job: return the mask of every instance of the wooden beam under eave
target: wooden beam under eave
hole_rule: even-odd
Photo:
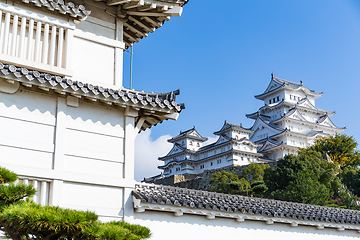
[[[139,26],[146,30],[148,32],[154,32],[155,30],[155,28],[148,26],[143,23],[138,19],[134,17],[130,16],[129,17],[128,19],[132,21],[138,25]]]
[[[135,33],[136,34],[138,34],[143,37],[147,37],[148,35],[147,31],[145,34],[143,31],[142,31],[127,23],[123,23],[125,28],[126,28]]]
[[[128,15],[145,16],[158,16],[156,17],[163,16],[177,16],[177,17],[181,16],[183,9],[182,7],[178,6],[174,6],[174,7],[166,11],[156,12],[146,12],[132,11],[128,11],[127,13]]]
[[[159,121],[155,118],[151,117],[147,117],[146,120],[146,121],[152,125],[155,125],[159,123],[160,122],[162,121]]]
[[[131,0],[108,0],[107,3],[107,5],[111,6],[113,5],[117,5],[131,2]],[[94,0],[97,1],[102,1],[100,0]]]
[[[124,31],[123,33],[125,37],[129,39],[130,41],[135,42],[139,42],[140,40],[140,38],[138,38],[131,36],[128,32]]]
[[[123,9],[127,9],[126,10],[135,8],[144,6],[145,3],[144,0],[140,0],[136,3],[127,3],[122,6]]]
[[[162,22],[157,22],[159,21],[154,20],[150,17],[140,17],[140,19],[144,20],[156,27],[158,28],[162,26],[163,25]]]

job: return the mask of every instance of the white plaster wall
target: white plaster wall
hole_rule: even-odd
[[[266,225],[265,222],[247,220],[241,223],[237,222],[233,219],[221,218],[216,218],[212,220],[208,220],[203,216],[188,215],[186,214],[180,217],[175,217],[173,213],[158,212],[152,211],[146,211],[142,213],[135,213],[132,222],[138,224],[149,227],[152,232],[152,237],[149,239],[160,240],[170,239],[174,240],[193,239],[258,239],[260,240],[267,239],[316,240],[341,240],[358,239],[360,234],[355,231],[349,230],[341,232],[334,229],[326,228],[320,231],[313,226],[304,226],[292,227],[288,224],[276,223],[272,225]]]
[[[45,192],[41,191],[35,200],[40,203],[78,209],[95,211],[104,220],[123,219],[125,205],[124,200],[128,198],[134,185],[133,175],[133,159],[131,155],[136,133],[134,127],[134,117],[125,117],[125,108],[115,108],[95,103],[90,103],[80,100],[78,107],[71,107],[66,105],[66,99],[50,93],[45,94],[21,89],[13,94],[0,93],[0,165],[15,172],[29,183],[37,182],[37,188],[43,188],[41,183],[45,182],[49,189]]]
[[[22,91],[15,94],[10,94],[0,93],[0,147],[1,163],[5,163],[17,165],[32,166],[45,169],[51,169],[53,165],[54,139],[55,129],[55,120],[56,98],[37,93],[33,94],[25,91]]]
[[[95,85],[106,86],[110,86],[114,85],[114,56],[115,50],[113,47],[107,46],[103,44],[92,42],[92,41],[76,37],[74,37],[73,57],[74,57],[73,63],[73,67],[74,75],[73,79],[80,81],[84,83],[91,83]]]
[[[123,188],[114,187],[108,186],[99,186],[91,184],[79,183],[67,182],[63,182],[63,195],[61,207],[83,210],[88,210],[95,211],[100,217],[107,218],[112,217],[112,218],[116,217],[120,218],[122,214],[123,206]]]

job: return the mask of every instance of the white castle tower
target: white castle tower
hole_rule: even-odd
[[[344,131],[347,128],[338,128],[330,119],[336,112],[320,109],[315,106],[315,100],[323,95],[323,93],[316,92],[304,86],[300,79],[300,83],[295,83],[275,77],[272,72],[270,83],[264,92],[254,97],[264,101],[264,106],[260,108],[257,112],[245,115],[256,121],[251,128],[253,132],[250,136],[250,140],[257,144],[262,144],[258,151],[263,154],[265,158],[276,160],[290,153],[296,153],[299,147],[306,147],[312,144],[316,138],[324,137]]]

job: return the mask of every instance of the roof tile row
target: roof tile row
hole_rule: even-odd
[[[133,193],[134,197],[142,202],[168,205],[181,206],[200,209],[207,209],[228,212],[237,212],[245,214],[249,214],[262,215],[270,217],[284,217],[293,219],[340,223],[355,224],[360,225],[360,211],[345,209],[305,204],[289,202],[267,199],[248,197],[236,195],[224,194],[180,188],[155,185],[137,185]]]
[[[152,107],[158,107],[171,110],[174,109],[179,113],[184,108],[184,104],[175,103],[176,97],[174,96],[179,94],[179,90],[168,93],[149,93],[136,91],[123,88],[116,90],[110,88],[106,88],[88,83],[83,83],[80,81],[74,81],[70,79],[59,76],[46,73],[41,73],[35,70],[30,70],[26,68],[18,67],[11,65],[0,63],[0,71],[4,76],[13,75],[18,79],[25,78],[29,83],[37,85],[46,86],[53,89],[61,89],[71,94],[86,95],[87,97],[103,99],[107,101],[118,103],[126,103],[137,104],[140,106],[150,105]]]

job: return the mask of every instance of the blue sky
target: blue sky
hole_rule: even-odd
[[[346,134],[354,136],[360,143],[359,111],[360,95],[360,1],[354,0],[228,0],[224,1],[206,0],[190,0],[185,7],[181,17],[173,17],[161,27],[134,45],[133,89],[151,92],[168,92],[179,88],[181,92],[176,101],[185,104],[186,108],[180,115],[178,121],[166,121],[152,128],[149,137],[154,141],[165,135],[175,136],[182,130],[186,130],[195,126],[204,137],[213,137],[213,132],[219,130],[225,120],[237,124],[241,123],[246,127],[252,127],[253,120],[245,118],[245,114],[254,112],[262,105],[262,101],[254,99],[254,95],[262,93],[266,88],[270,80],[270,75],[273,71],[277,77],[296,82],[303,80],[304,85],[325,94],[316,101],[316,106],[328,110],[336,110],[336,115],[331,118],[338,127],[347,126]],[[129,88],[129,53],[124,54],[124,86]]]

